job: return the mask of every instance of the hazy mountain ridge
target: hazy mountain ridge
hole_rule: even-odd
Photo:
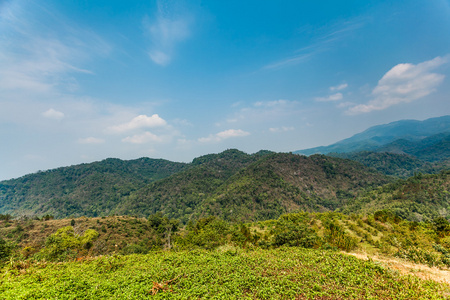
[[[450,116],[444,116],[436,118],[431,118],[423,121],[411,120],[403,120],[381,125],[373,126],[366,130],[351,137],[330,145],[295,151],[294,153],[299,154],[309,155],[317,153],[324,154],[335,152],[338,153],[347,152],[370,151],[376,151],[381,147],[401,139],[414,143],[424,139],[436,135],[450,133]],[[447,140],[445,136],[436,136],[434,140],[435,144],[440,142],[441,139]],[[432,139],[426,141],[432,141]],[[384,151],[380,149],[379,151]]]

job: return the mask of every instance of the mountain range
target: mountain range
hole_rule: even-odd
[[[300,211],[321,212],[339,210],[350,213],[360,213],[371,212],[375,209],[395,209],[399,215],[409,219],[420,220],[450,215],[450,206],[448,201],[450,121],[450,116],[421,121],[400,121],[371,128],[346,140],[320,149],[324,152],[331,151],[328,155],[316,154],[308,156],[289,153],[277,153],[265,150],[250,155],[233,148],[220,153],[201,156],[188,163],[179,163],[161,159],[141,158],[128,161],[110,158],[102,161],[42,171],[15,179],[0,181],[0,214],[9,214],[13,216],[38,216],[51,215],[57,218],[86,216],[90,217],[119,215],[148,216],[158,213],[186,222],[211,215],[236,222],[274,219],[285,213]],[[356,149],[368,149],[371,151],[345,152]],[[413,176],[413,182],[399,180]],[[425,176],[421,173],[438,174]]]
[[[115,214],[145,216],[159,212],[186,222],[190,219],[212,214],[231,220],[257,220],[275,218],[284,213],[296,210],[322,211],[333,210],[343,205],[347,199],[352,198],[365,189],[387,183],[391,180],[380,173],[376,173],[356,162],[322,155],[314,155],[309,157],[292,154],[263,151],[250,155],[235,149],[231,149],[218,154],[211,154],[194,159],[189,165],[145,158],[129,161],[110,159],[94,163],[61,168],[32,174],[16,179],[0,182],[0,213],[5,214],[34,216],[50,214],[58,218],[73,216],[106,216]]]
[[[295,151],[293,153],[308,155],[317,154],[340,153],[346,153],[364,151],[403,153],[411,155],[427,161],[444,160],[450,158],[450,116],[444,116],[436,118],[431,118],[423,121],[411,120],[403,120],[394,122],[387,124],[375,126],[368,129],[351,137],[330,145]]]

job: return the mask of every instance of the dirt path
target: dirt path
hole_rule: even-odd
[[[381,263],[387,267],[391,269],[398,270],[402,274],[408,274],[416,276],[423,279],[430,279],[438,282],[445,283],[450,285],[450,270],[444,270],[434,267],[430,267],[426,265],[416,264],[399,259],[393,258],[382,257],[369,255],[362,253],[345,253],[356,257],[360,259],[368,260],[369,258],[373,260]]]

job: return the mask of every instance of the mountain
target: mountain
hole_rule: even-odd
[[[387,144],[377,148],[376,151],[381,152],[402,153],[410,155],[418,158],[425,161],[434,162],[448,160],[450,159],[450,132],[446,132],[437,134],[418,140],[413,140],[399,139]]]
[[[330,211],[344,206],[347,201],[355,197],[364,189],[378,186],[389,181],[386,177],[367,168],[356,162],[320,155],[314,155],[309,157],[283,153],[277,153],[263,158],[237,173],[221,186],[197,209],[196,213],[202,215],[218,215],[227,220],[241,221],[273,219],[284,213],[301,210],[308,211]]]
[[[450,116],[444,116],[433,118],[422,121],[412,120],[403,120],[394,122],[387,124],[375,126],[368,129],[349,138],[328,146],[324,146],[296,151],[293,153],[300,154],[309,155],[317,153],[325,154],[333,152],[337,153],[365,151],[377,151],[377,149],[388,144],[398,140],[404,140],[412,142],[419,141],[432,136],[444,133],[450,133]],[[439,143],[441,140],[435,140],[434,143]],[[446,140],[445,136],[439,138]]]
[[[84,210],[88,216],[102,215],[110,210],[124,196],[152,182],[169,176],[187,168],[187,164],[158,159],[143,158],[127,161],[109,158],[103,161],[60,168],[28,175],[15,179],[0,182],[0,213],[9,213],[15,215],[38,215],[49,214],[59,217],[83,214]]]
[[[184,223],[190,219],[212,214],[231,220],[258,220],[276,217],[283,213],[299,209],[314,211],[326,211],[341,207],[350,198],[354,198],[361,190],[389,182],[386,177],[353,161],[319,155],[308,157],[291,154],[275,153],[263,151],[250,155],[237,150],[231,149],[218,154],[210,154],[195,159],[189,164],[175,163],[163,160],[141,159],[127,162],[115,159],[110,159],[100,162],[57,169],[25,176],[21,178],[0,182],[0,214],[8,213],[16,216],[25,215],[40,215],[51,214],[58,218],[73,216],[107,216],[112,214],[146,216],[159,212],[173,218],[180,218]]]

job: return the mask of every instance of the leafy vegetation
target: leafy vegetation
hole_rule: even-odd
[[[450,168],[450,160],[444,162],[434,163],[427,162],[410,155],[402,153],[379,152],[361,151],[362,152],[340,153],[329,153],[330,156],[344,158],[359,162],[366,166],[374,169],[386,175],[395,176],[403,178],[407,178],[413,176],[418,173],[431,174],[438,173],[443,170]]]
[[[204,250],[154,253],[145,255],[111,256],[61,264],[44,263],[14,264],[4,267],[0,275],[0,293],[4,299],[57,298],[109,299],[114,298],[139,299],[149,298],[162,299],[295,299],[362,299],[445,299],[446,287],[431,281],[423,281],[413,277],[400,276],[372,261],[364,261],[338,253],[296,247],[271,250],[232,251],[228,250],[208,251]]]
[[[401,276],[371,260],[365,261],[341,254],[335,251],[360,251],[374,255],[382,255],[443,268],[450,268],[450,225],[447,219],[441,217],[429,222],[417,222],[404,220],[390,210],[380,210],[371,215],[346,215],[335,212],[316,213],[304,212],[285,214],[276,219],[247,223],[232,223],[213,216],[201,218],[182,227],[178,220],[168,218],[160,213],[151,215],[148,219],[129,217],[54,219],[9,219],[0,221],[0,234],[7,237],[0,245],[0,250],[4,249],[0,275],[0,293],[4,299],[51,298],[84,298],[88,299],[123,298],[137,299],[153,297],[168,299],[204,298],[295,299],[362,299],[444,299],[450,290],[448,285]],[[58,265],[48,261],[59,261]]]
[[[393,212],[399,217],[413,221],[430,221],[441,216],[446,218],[450,217],[449,189],[450,185],[450,171],[446,170],[438,174],[430,175],[426,175],[418,174],[406,180],[401,180],[379,187],[357,197],[348,203],[348,205],[340,210],[342,213],[373,213],[378,210],[387,209]]]

